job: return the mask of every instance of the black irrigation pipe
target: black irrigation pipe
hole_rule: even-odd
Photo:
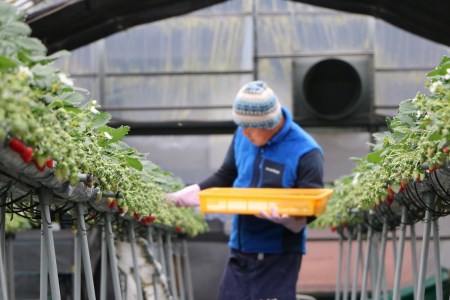
[[[10,181],[4,186],[0,189],[0,197],[4,196],[9,190],[12,186],[14,181],[12,180]]]
[[[436,171],[432,173],[431,174],[430,178],[434,173],[435,180],[431,180],[430,188],[442,199],[447,205],[450,205],[450,194],[448,194],[444,187],[441,183],[437,174],[437,171]],[[440,193],[435,187],[435,183],[437,183],[440,189],[443,191],[444,195],[440,194]]]
[[[11,199],[11,201],[0,204],[0,207],[6,207],[10,205],[18,202],[23,200],[26,197],[30,195],[31,195],[34,190],[30,190],[25,194],[15,199],[12,198],[12,192],[10,197]]]

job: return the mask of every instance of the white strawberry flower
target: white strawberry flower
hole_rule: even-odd
[[[99,114],[100,113],[96,108],[95,106],[91,106],[90,111],[92,112],[90,113]]]
[[[111,140],[112,138],[112,136],[107,132],[103,132],[104,136],[108,139]]]
[[[19,66],[19,68],[18,77],[22,80],[23,80],[28,77],[31,78],[33,77],[33,74],[31,70],[27,67],[23,66]]]
[[[442,82],[440,81],[436,81],[434,82],[433,82],[430,88],[430,91],[433,93],[435,93],[436,89],[440,86],[442,86]]]
[[[67,75],[63,73],[59,73],[58,75],[61,82],[69,86],[74,86],[74,83],[72,79],[71,81],[71,79],[67,77]]]

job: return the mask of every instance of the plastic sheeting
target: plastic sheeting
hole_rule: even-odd
[[[373,92],[375,111],[384,115],[395,115],[399,102],[414,97],[418,91],[427,93],[425,86],[426,72],[433,69],[444,55],[450,55],[449,48],[405,31],[376,18],[359,14],[346,13],[291,1],[257,1],[256,14],[253,19],[251,0],[234,0],[200,10],[188,15],[146,24],[116,34],[105,39],[74,51],[71,57],[57,64],[72,76],[76,84],[91,90],[90,98],[98,99],[104,109],[113,108],[110,112],[121,122],[130,122],[132,135],[134,122],[164,122],[207,121],[213,122],[231,120],[230,107],[240,85],[253,79],[256,73],[259,79],[266,80],[276,93],[283,104],[292,109],[294,101],[293,94],[292,64],[294,59],[311,56],[326,55],[369,55],[373,57],[374,67],[374,81]],[[231,136],[139,136],[127,138],[129,142],[143,153],[149,153],[148,158],[165,169],[171,171],[188,183],[195,182],[202,179],[216,169],[222,161]],[[359,128],[345,130],[329,128],[325,130],[314,130],[314,136],[323,143],[326,160],[325,165],[325,181],[332,181],[342,174],[347,174],[353,167],[353,163],[347,157],[363,155],[369,151],[370,133],[365,133]],[[351,148],[342,145],[342,140],[355,141],[348,144]]]

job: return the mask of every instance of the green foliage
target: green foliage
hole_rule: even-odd
[[[342,222],[347,222],[351,216],[348,211],[354,208],[359,210],[366,211],[386,200],[391,196],[391,191],[395,193],[400,192],[402,187],[412,181],[423,181],[436,167],[444,164],[448,159],[448,150],[450,135],[450,58],[444,57],[436,69],[428,73],[428,80],[426,84],[430,91],[428,95],[418,93],[415,98],[401,102],[396,116],[387,120],[388,132],[374,134],[375,143],[372,147],[372,152],[365,157],[356,161],[356,165],[352,173],[337,180],[334,186],[335,192],[329,200],[329,205],[324,215],[319,217],[316,225],[321,227],[328,226],[334,226]]]
[[[23,15],[18,13],[8,4],[0,2],[0,79],[2,83],[0,87],[0,140],[13,137],[19,139],[28,147],[33,148],[32,159],[44,163],[50,159],[56,162],[53,175],[62,182],[68,181],[72,184],[78,184],[78,173],[91,173],[96,180],[94,188],[100,189],[100,193],[123,193],[120,204],[130,215],[137,214],[144,216],[157,216],[157,222],[170,226],[181,226],[187,234],[198,234],[206,229],[203,217],[192,210],[178,208],[165,202],[165,192],[181,187],[183,183],[171,174],[163,171],[148,161],[144,155],[131,148],[122,141],[131,128],[124,126],[114,128],[107,126],[112,116],[105,112],[100,112],[96,101],[83,94],[84,89],[75,87],[71,79],[51,64],[57,59],[68,54],[66,50],[47,56],[47,49],[39,40],[29,37],[30,29],[24,22]]]

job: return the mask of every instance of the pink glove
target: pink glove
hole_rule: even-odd
[[[183,206],[181,207],[192,206],[199,206],[200,200],[198,194],[197,194],[200,190],[200,188],[198,184],[192,184],[194,185],[187,186],[180,190],[175,192],[166,194],[166,200],[169,202],[173,203],[177,206]]]
[[[270,213],[264,212],[266,211],[261,211],[261,214],[256,216],[260,218],[269,220],[275,223],[283,225],[285,227],[295,233],[299,233],[307,224],[307,218],[305,217],[289,216],[285,214],[280,215],[275,207],[270,208]]]

